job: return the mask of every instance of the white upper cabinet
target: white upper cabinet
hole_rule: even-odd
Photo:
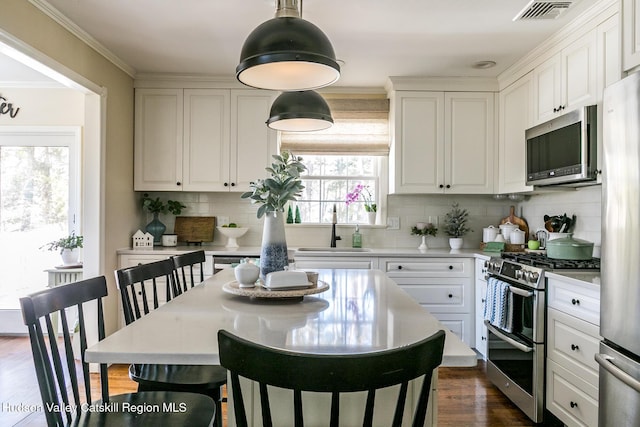
[[[202,89],[136,89],[134,185],[135,191],[247,191],[249,181],[262,177],[265,166],[270,165],[271,155],[277,153],[276,133],[264,124],[276,93],[256,90]]]
[[[629,71],[636,67],[640,66],[640,0],[622,0],[623,31],[623,59],[622,63],[624,71]]]
[[[596,31],[593,30],[565,48],[534,69],[535,99],[535,116],[536,124],[552,119],[556,115],[563,114],[580,106],[594,104],[597,99],[597,84],[596,75],[597,71],[596,58]]]
[[[456,194],[492,193],[493,189],[495,108],[494,92],[442,92],[420,91],[396,91],[392,97],[393,144],[390,155],[390,169],[391,192],[400,193],[445,193]]]
[[[533,84],[532,71],[500,92],[500,102],[498,157],[499,161],[498,176],[498,187],[496,193],[513,193],[531,191],[534,187],[525,185],[526,179],[526,155],[525,130],[532,126],[534,105],[533,104]]]
[[[183,91],[179,89],[137,89],[135,96],[135,136],[134,159],[134,190],[145,191],[180,190],[182,183],[182,152],[183,129]]]

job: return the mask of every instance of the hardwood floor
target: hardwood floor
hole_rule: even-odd
[[[484,363],[480,362],[476,368],[439,368],[438,426],[472,427],[536,426],[487,380],[484,371]],[[45,425],[42,413],[32,413],[30,405],[36,406],[41,403],[28,339],[23,337],[0,337],[0,427],[41,427]],[[129,379],[127,373],[128,365],[115,365],[109,368],[110,395],[134,391],[137,385]],[[226,425],[226,410],[224,416]]]

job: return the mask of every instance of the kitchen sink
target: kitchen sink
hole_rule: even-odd
[[[347,248],[349,247],[344,248],[324,247],[303,247],[296,250],[299,252],[347,252],[352,253],[371,252],[371,249],[367,248]]]

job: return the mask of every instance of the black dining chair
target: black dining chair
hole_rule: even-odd
[[[215,400],[217,408],[216,425],[222,426],[222,388],[227,382],[227,370],[218,365],[178,365],[156,364],[132,364],[129,368],[129,377],[138,384],[138,391],[156,391],[160,390],[177,391],[186,391],[204,394]],[[130,324],[159,307],[158,295],[164,290],[167,302],[180,293],[173,259],[167,259],[146,264],[116,270],[117,283],[120,290],[126,325]],[[152,303],[146,302],[149,297],[153,299]],[[140,297],[143,302],[137,302]]]
[[[200,250],[172,256],[173,261],[176,274],[176,282],[178,295],[185,292],[204,280],[204,266],[206,259],[204,250]]]
[[[272,426],[273,422],[268,390],[268,386],[293,390],[293,415],[295,426],[302,426],[304,418],[302,391],[331,394],[331,412],[322,417],[322,421],[330,419],[330,426],[338,426],[340,415],[340,394],[368,391],[360,425],[372,426],[375,414],[374,407],[376,391],[400,384],[391,426],[401,426],[404,413],[409,381],[423,377],[412,423],[414,427],[423,426],[426,417],[433,371],[441,364],[446,333],[441,330],[419,342],[395,349],[364,354],[321,354],[299,353],[266,347],[243,339],[221,329],[218,333],[219,354],[221,363],[230,373],[234,413],[237,426],[242,427],[248,425],[240,381],[241,377],[258,382],[263,426]]]
[[[101,399],[93,400],[97,387],[92,390],[89,363],[84,361],[84,354],[87,347],[87,337],[86,328],[97,323],[98,340],[102,340],[105,336],[102,299],[107,295],[107,287],[104,275],[37,292],[20,299],[24,322],[28,329],[43,409],[48,426],[210,426],[214,419],[216,407],[211,398],[200,394],[168,391],[131,393],[109,396],[107,364],[99,364]],[[78,319],[73,329],[79,334],[79,353],[75,353],[66,308],[77,307]],[[63,336],[59,339],[51,318],[54,313],[58,314],[62,327]],[[184,412],[170,410],[184,407],[189,409]],[[82,305],[94,301],[96,306]],[[149,408],[138,412],[134,408]]]

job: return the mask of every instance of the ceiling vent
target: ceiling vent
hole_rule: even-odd
[[[566,12],[569,8],[576,0],[559,1],[537,0],[533,0],[527,4],[513,19],[513,21],[522,20],[551,19],[556,19]]]

